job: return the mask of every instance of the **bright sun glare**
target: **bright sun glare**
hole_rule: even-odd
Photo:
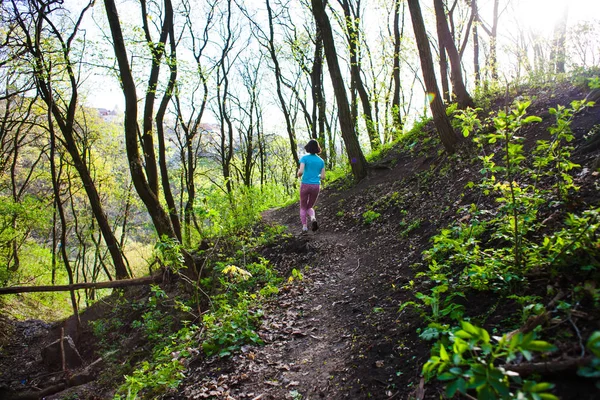
[[[554,27],[567,10],[568,14],[568,25],[571,26],[579,21],[600,18],[600,0],[515,0],[514,5],[518,15],[517,17],[521,25],[528,28],[534,32],[544,35],[551,35]]]

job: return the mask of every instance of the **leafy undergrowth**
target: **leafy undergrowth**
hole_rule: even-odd
[[[421,332],[422,339],[435,340],[431,358],[423,368],[424,376],[445,382],[447,398],[460,394],[485,399],[506,398],[555,399],[551,374],[572,374],[591,379],[600,377],[598,353],[600,291],[597,286],[600,276],[600,219],[598,171],[574,162],[575,140],[572,124],[577,115],[586,113],[595,103],[578,98],[568,104],[550,108],[548,122],[540,127],[548,132],[548,137],[538,137],[533,146],[526,147],[522,132],[526,125],[543,123],[542,117],[526,114],[531,101],[519,101],[481,121],[473,109],[458,114],[464,136],[475,134],[481,178],[467,183],[467,195],[478,200],[457,209],[459,218],[432,238],[432,246],[423,253],[422,269],[416,276],[424,290],[417,293],[415,302],[406,302],[400,307],[415,306],[428,324]],[[495,303],[488,310],[471,306],[482,297],[493,298]],[[600,82],[596,79],[591,82],[591,89],[598,89]]]
[[[600,227],[599,148],[588,145],[597,140],[600,108],[584,99],[593,88],[562,83],[551,87],[518,89],[508,98],[489,99],[490,109],[454,113],[454,125],[472,143],[450,157],[443,152],[430,122],[424,121],[393,146],[386,147],[370,159],[374,167],[368,178],[353,186],[343,178],[327,184],[316,207],[321,228],[317,234],[301,237],[285,234],[279,225],[287,225],[293,234],[298,223],[296,205],[267,213],[262,227],[239,237],[215,240],[197,253],[204,272],[196,290],[186,290],[182,280],[167,285],[118,293],[97,303],[81,315],[86,328],[79,339],[87,363],[102,357],[103,366],[93,382],[75,387],[49,398],[144,398],[283,399],[442,398],[595,399],[600,375],[600,271]],[[3,378],[13,393],[50,384],[35,375],[36,362]],[[159,245],[161,261],[173,267],[179,262],[170,243]],[[1,360],[4,368],[22,347],[5,344],[9,357]],[[16,325],[11,332],[18,336],[21,328]]]

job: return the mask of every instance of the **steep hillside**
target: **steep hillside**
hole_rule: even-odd
[[[581,247],[590,264],[577,266],[583,256],[571,245],[588,236],[591,243],[598,243],[597,221],[591,215],[580,237],[563,237],[564,246],[547,266],[542,259],[538,268],[523,265],[523,271],[496,269],[497,275],[482,278],[473,272],[465,279],[457,268],[467,268],[472,259],[453,265],[455,275],[445,270],[433,271],[434,267],[476,249],[495,258],[511,239],[499,237],[493,227],[501,224],[502,202],[481,184],[486,168],[477,157],[495,152],[497,165],[502,165],[500,141],[482,147],[466,146],[456,155],[448,156],[442,151],[430,124],[413,132],[396,146],[381,153],[367,178],[355,185],[342,180],[329,184],[320,196],[316,210],[321,229],[301,237],[296,205],[264,213],[263,226],[285,225],[288,233],[276,241],[258,245],[257,254],[270,261],[283,279],[291,278],[252,315],[262,314],[255,341],[265,345],[244,344],[228,357],[204,356],[200,344],[180,350],[190,353],[180,384],[159,395],[169,399],[207,398],[218,399],[438,399],[445,389],[434,375],[427,383],[421,373],[437,338],[447,345],[460,326],[459,320],[467,320],[496,336],[518,330],[524,335],[534,330],[538,338],[556,345],[548,352],[532,352],[531,361],[518,354],[510,365],[555,365],[591,355],[584,342],[600,325],[598,274],[600,250]],[[87,365],[103,356],[102,370],[88,373],[94,380],[45,398],[109,398],[134,364],[149,357],[153,344],[130,331],[128,321],[143,320],[146,310],[133,305],[157,294],[143,288],[119,296],[115,295],[84,313],[83,322],[93,321],[80,337],[89,350],[83,357]],[[568,121],[575,137],[570,160],[580,165],[569,173],[580,190],[570,190],[562,203],[553,198],[554,175],[524,176],[524,181],[535,181],[536,189],[547,188],[547,202],[537,205],[535,219],[538,223],[519,239],[524,243],[544,243],[543,236],[563,228],[568,215],[599,208],[598,170],[600,150],[592,145],[600,125],[600,107],[594,106],[579,111]],[[60,334],[59,326],[42,325],[33,333],[28,325],[7,323],[0,361],[1,385],[12,398],[26,398],[53,384],[48,371],[40,372],[40,358],[33,353]],[[510,95],[533,101],[526,114],[543,118],[519,128],[527,156],[518,169],[534,168],[531,153],[539,139],[552,139],[548,129],[555,125],[555,116],[548,108],[585,98],[588,89],[564,84],[548,88],[536,88]],[[575,363],[565,370],[534,370],[533,380],[557,384],[551,392],[563,399],[596,399],[595,380],[578,376]],[[482,112],[478,136],[496,132]],[[463,240],[462,232],[482,226],[481,235],[468,234],[474,241]],[[491,108],[504,109],[508,102],[503,97],[491,102]],[[107,326],[100,318],[112,317],[123,322],[118,326]],[[176,284],[164,286],[167,296],[179,290]],[[178,326],[184,312],[164,324]],[[180,353],[166,356],[177,366]],[[140,391],[140,397],[155,398],[151,392]],[[216,244],[215,253],[224,252],[223,246]],[[113,347],[107,359],[107,344]],[[446,228],[447,236],[438,236]]]
[[[299,226],[296,205],[270,212],[264,215],[265,223],[284,224],[294,236],[262,251],[285,276],[294,268],[303,271],[304,281],[269,304],[260,334],[267,344],[263,347],[249,347],[225,363],[209,360],[194,367],[184,386],[184,391],[172,398],[201,398],[212,394],[219,398],[282,399],[439,398],[443,389],[435,378],[425,385],[421,369],[429,358],[433,342],[424,340],[426,327],[431,320],[427,309],[436,307],[425,299],[421,305],[414,295],[427,293],[435,284],[421,273],[428,268],[421,253],[432,246],[431,238],[457,221],[469,223],[471,205],[477,203],[480,209],[495,210],[499,204],[490,196],[484,196],[467,183],[480,181],[482,167],[474,148],[452,157],[441,154],[430,125],[424,133],[385,153],[376,163],[368,179],[348,188],[335,183],[322,193],[316,210],[322,229],[306,237],[298,236]],[[558,349],[546,358],[534,357],[533,362],[546,361],[554,365],[578,355],[582,348],[578,343],[599,328],[597,301],[583,296],[569,318],[573,326],[550,307],[558,292],[564,300],[573,301],[573,282],[595,282],[596,275],[579,276],[569,283],[560,281],[570,278],[539,270],[530,272],[526,282],[511,295],[498,291],[469,290],[456,305],[464,309],[464,317],[498,335],[522,328],[536,319],[527,319],[526,310],[544,304],[553,319],[533,326],[541,339],[555,341]],[[574,151],[573,161],[581,165],[574,174],[579,190],[571,195],[563,210],[556,206],[541,210],[538,219],[548,222],[535,235],[541,235],[568,213],[598,207],[600,198],[598,187],[598,151]],[[554,123],[554,115],[547,110],[560,104],[568,107],[571,101],[585,98],[590,91],[565,84],[556,88],[518,93],[521,99],[534,97],[527,115],[540,115],[543,121],[522,127],[519,135],[524,137],[526,148],[532,149],[538,140],[550,138],[548,130]],[[537,379],[556,383],[555,393],[564,399],[593,399],[598,394],[593,380],[577,377],[574,367],[563,371],[545,374]],[[571,122],[577,150],[591,141],[587,136],[600,122],[600,109],[596,106],[579,112]],[[452,324],[448,314],[436,321],[440,324]],[[498,105],[507,102],[500,97]]]

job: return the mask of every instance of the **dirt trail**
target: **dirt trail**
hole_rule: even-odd
[[[287,226],[292,237],[265,251],[265,255],[285,277],[290,276],[293,268],[302,272],[304,279],[291,285],[265,307],[265,318],[259,334],[265,342],[264,346],[243,348],[241,353],[225,363],[221,360],[212,365],[204,363],[192,369],[185,385],[185,398],[205,398],[211,395],[215,398],[244,399],[374,399],[405,398],[418,387],[421,361],[409,344],[413,341],[414,329],[408,321],[405,331],[396,320],[398,299],[393,299],[392,283],[397,277],[386,276],[385,269],[377,267],[378,257],[394,254],[394,247],[384,241],[372,242],[373,234],[366,234],[364,226],[347,226],[335,215],[340,203],[336,193],[322,193],[317,210],[321,229],[304,236],[299,235],[299,225],[296,207],[269,211],[262,216],[265,223]]]
[[[307,281],[304,287],[304,294],[298,297],[292,307],[292,313],[298,311],[291,338],[285,344],[277,342],[268,344],[262,351],[266,354],[279,357],[275,364],[285,364],[282,370],[274,373],[274,377],[283,387],[262,387],[261,394],[275,398],[292,397],[294,389],[305,398],[348,398],[348,393],[344,394],[350,384],[347,376],[355,357],[353,349],[353,339],[356,332],[360,327],[353,315],[360,311],[356,306],[360,301],[356,289],[362,278],[360,267],[360,260],[356,250],[355,238],[323,230],[300,240],[305,240],[315,263],[305,274]],[[324,260],[317,255],[324,253],[328,255]]]

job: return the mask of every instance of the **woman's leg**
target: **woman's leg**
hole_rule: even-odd
[[[307,224],[307,213],[308,207],[307,207],[309,196],[309,191],[307,185],[303,184],[301,184],[300,189],[300,217],[303,228],[306,228]]]
[[[306,211],[311,220],[315,219],[315,212],[313,208],[316,203],[320,190],[320,185],[307,185],[305,186],[309,186],[308,190],[308,196],[306,206],[307,211]]]

